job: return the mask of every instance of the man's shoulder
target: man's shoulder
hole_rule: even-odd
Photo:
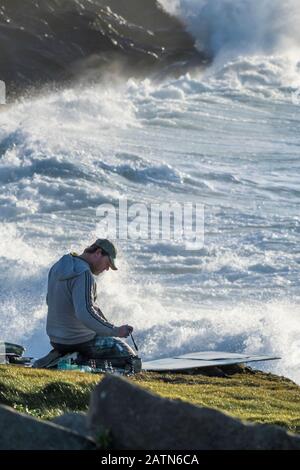
[[[80,257],[73,252],[64,255],[50,268],[49,275],[51,274],[55,278],[60,281],[68,280],[71,279],[75,279],[82,276],[85,272],[87,275],[92,277],[91,269],[88,263]]]

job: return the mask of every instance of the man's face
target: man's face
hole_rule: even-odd
[[[93,274],[98,275],[105,271],[108,271],[111,267],[109,258],[107,255],[103,255],[100,249],[93,254]]]

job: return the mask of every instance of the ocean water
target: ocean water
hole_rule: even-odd
[[[0,210],[1,222],[0,247],[0,334],[3,339],[25,344],[28,353],[37,356],[49,351],[49,342],[45,332],[47,275],[50,265],[66,252],[80,252],[98,236],[96,209],[102,203],[116,204],[125,198],[131,203],[189,202],[203,204],[205,216],[204,246],[199,250],[186,250],[184,244],[166,240],[117,240],[119,272],[109,272],[98,277],[98,301],[106,316],[117,325],[128,323],[134,325],[136,341],[145,360],[193,351],[210,350],[279,355],[282,360],[256,365],[261,369],[284,375],[300,383],[300,295],[299,290],[300,240],[300,65],[299,4],[295,1],[164,0],[160,3],[168,11],[182,20],[185,28],[214,58],[209,65],[169,77],[158,73],[143,78],[115,76],[113,80],[103,77],[96,83],[79,82],[33,95],[28,93],[0,111]]]

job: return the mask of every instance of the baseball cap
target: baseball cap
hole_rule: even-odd
[[[96,245],[103,250],[104,254],[108,256],[110,261],[111,267],[111,269],[116,270],[118,269],[115,264],[115,260],[117,255],[117,251],[115,247],[112,242],[111,242],[107,239],[97,239],[95,243],[95,245]]]

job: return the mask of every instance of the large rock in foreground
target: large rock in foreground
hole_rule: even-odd
[[[206,450],[229,449],[237,450],[260,449],[272,450],[281,449],[300,450],[300,437],[289,433],[279,427],[270,425],[258,425],[246,424],[221,412],[207,408],[203,408],[180,401],[174,401],[157,396],[136,386],[125,379],[107,375],[97,386],[92,394],[88,418],[88,425],[95,440],[103,430],[110,430],[115,448],[119,449],[166,450]]]
[[[82,436],[90,438],[89,433],[87,426],[87,417],[85,413],[81,412],[71,412],[58,416],[51,420],[51,422],[57,425],[61,426],[70,430]]]
[[[18,412],[8,406],[0,405],[0,450],[72,450],[93,449],[95,447],[92,441],[60,426],[33,418]]]

